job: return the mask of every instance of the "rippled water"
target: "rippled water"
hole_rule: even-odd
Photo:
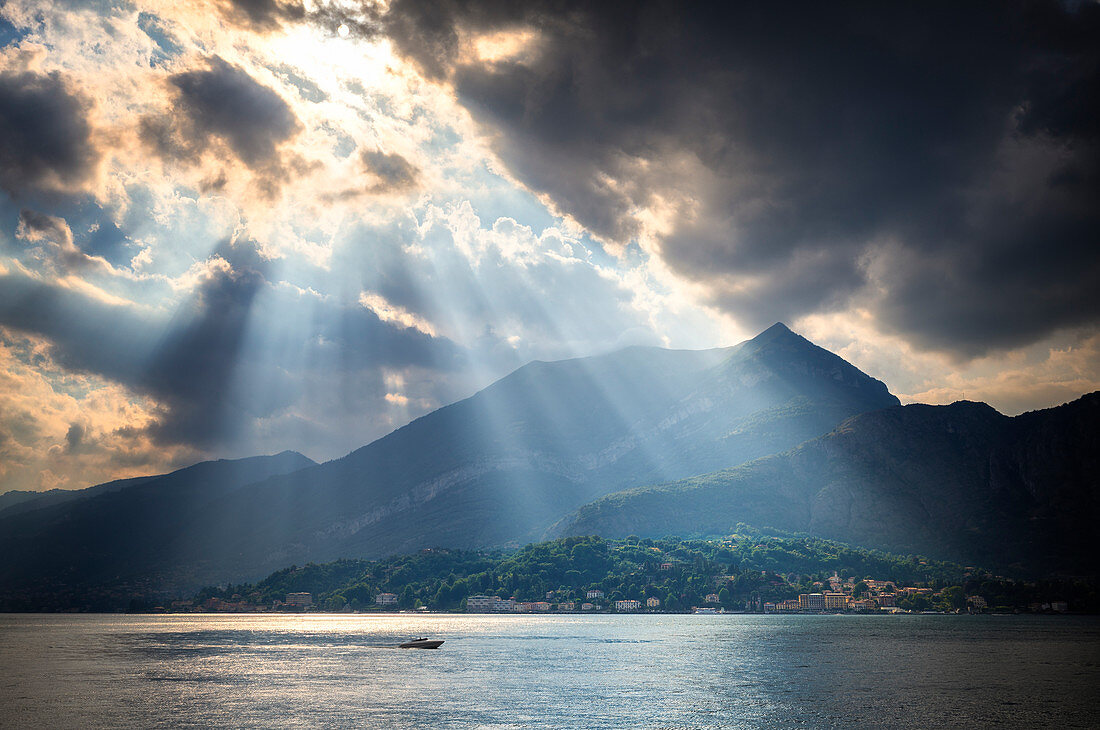
[[[1100,727],[1100,619],[1073,617],[919,616],[332,616],[0,616],[0,725],[7,727],[268,727],[272,726],[433,728],[620,727],[703,728],[754,727],[853,727],[974,725]],[[439,651],[399,650],[395,644],[420,634],[447,640]]]

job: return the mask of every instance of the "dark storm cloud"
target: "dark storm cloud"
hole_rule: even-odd
[[[78,187],[91,176],[100,155],[91,140],[91,129],[86,118],[91,102],[71,88],[57,72],[46,74],[23,72],[0,74],[0,187],[17,197],[37,191],[68,191]]]
[[[0,326],[43,336],[53,344],[52,355],[60,365],[71,371],[96,373],[114,381],[134,385],[140,377],[140,363],[149,353],[158,336],[156,323],[133,309],[105,304],[68,289],[40,282],[18,275],[0,276]]]
[[[93,373],[155,397],[165,407],[151,434],[164,444],[187,443],[205,448],[227,433],[230,416],[248,417],[248,410],[228,401],[226,397],[237,360],[251,302],[264,280],[261,272],[238,260],[239,270],[219,272],[209,278],[180,310],[165,332],[164,325],[132,308],[103,304],[65,289],[15,276],[4,276],[0,285],[0,325],[43,336],[50,342],[53,359],[68,371]],[[230,254],[232,249],[226,244],[219,253]]]
[[[78,451],[81,447],[83,443],[85,435],[85,429],[80,423],[72,423],[66,433],[66,450],[71,453]]]
[[[246,404],[234,403],[231,398],[234,375],[241,359],[245,335],[255,298],[266,282],[265,273],[269,265],[247,244],[232,245],[225,242],[212,254],[230,263],[231,269],[216,271],[198,288],[191,301],[178,311],[168,333],[152,356],[143,376],[143,384],[167,400],[172,417],[157,424],[155,432],[158,439],[170,443],[186,443],[206,447],[222,442],[239,428],[240,420],[250,416]]]
[[[272,262],[262,259],[250,241],[224,242],[211,251],[211,261],[224,261],[226,265],[211,266],[204,280],[167,323],[135,307],[108,305],[64,288],[16,275],[0,276],[0,326],[44,337],[50,343],[52,359],[65,370],[98,375],[156,399],[162,408],[148,432],[159,444],[229,449],[249,432],[252,424],[299,402],[318,381],[332,386],[355,372],[377,373],[377,399],[385,394],[380,369],[400,370],[412,366],[439,371],[454,370],[462,365],[463,352],[448,340],[384,322],[362,306],[341,307],[329,301],[302,302],[289,290],[272,284]],[[309,308],[304,329],[287,322],[301,316],[303,307]],[[276,341],[276,347],[264,347],[253,338],[257,335]],[[70,448],[80,444],[79,432],[71,431]]]
[[[374,3],[366,3],[359,9],[327,2],[316,3],[307,11],[303,3],[294,1],[280,2],[276,0],[224,0],[221,4],[222,14],[235,24],[259,32],[268,32],[277,30],[285,24],[308,18],[312,24],[324,28],[329,32],[335,34],[341,26],[345,26],[350,34],[362,38],[374,38],[379,30],[379,10]]]
[[[1100,315],[1100,77],[1100,8],[1093,3],[1009,2],[948,4],[479,2],[396,0],[385,21],[397,48],[435,78],[449,80],[477,119],[495,129],[497,150],[515,174],[602,236],[626,242],[640,231],[635,210],[681,196],[679,213],[661,241],[661,255],[676,271],[708,285],[714,300],[751,327],[857,303],[872,307],[881,325],[924,345],[968,354],[1029,343],[1060,328],[1096,322]],[[483,33],[533,29],[531,44],[514,57],[481,62],[471,57],[469,39]]]
[[[208,68],[181,72],[170,77],[169,82],[177,92],[174,117],[149,117],[143,120],[141,130],[142,139],[168,158],[186,160],[205,149],[212,138],[221,139],[246,164],[255,169],[266,169],[278,164],[278,147],[300,130],[300,123],[286,102],[274,91],[256,81],[243,70],[226,62],[219,57],[212,57]]]
[[[361,155],[361,160],[368,174],[378,180],[372,188],[373,192],[398,192],[407,190],[416,186],[418,182],[419,174],[419,169],[397,153],[384,153],[380,151],[364,151]]]
[[[284,20],[292,20],[301,19],[304,14],[304,8],[300,2],[279,2],[275,0],[227,0],[221,4],[224,14],[241,25],[249,26],[256,30],[263,31],[268,31],[278,29]]]
[[[34,238],[43,237],[56,242],[71,242],[71,232],[64,220],[28,209],[22,209],[19,214],[20,231],[26,236]]]

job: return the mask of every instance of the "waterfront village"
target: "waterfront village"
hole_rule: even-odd
[[[162,595],[156,603],[131,603],[131,610],[186,612],[436,612],[480,614],[705,613],[809,614],[814,613],[1091,613],[1098,604],[1093,584],[1072,579],[1025,581],[996,575],[984,570],[917,556],[899,556],[810,537],[763,533],[738,524],[735,533],[720,539],[566,537],[505,552],[429,548],[380,560],[347,559],[282,568],[254,584],[207,586],[186,600]]]
[[[706,594],[701,606],[691,606],[689,612],[699,614],[742,613],[938,613],[981,613],[989,610],[986,600],[980,595],[965,595],[959,585],[936,589],[926,587],[898,586],[892,581],[850,577],[845,579],[835,574],[827,580],[812,584],[821,591],[800,594],[795,598],[779,601],[767,601],[756,595],[736,606],[730,606],[728,596],[719,591]],[[470,595],[464,599],[459,610],[467,613],[661,613],[670,612],[659,597],[608,599],[603,590],[594,588],[584,592],[583,598],[562,598],[551,590],[542,601],[526,601],[495,595]],[[324,610],[338,612],[352,612],[350,606],[318,606],[309,592],[287,593],[284,601],[275,600],[271,605],[257,605],[234,595],[229,601],[213,597],[196,605],[191,601],[172,601],[172,611],[250,612],[281,611],[299,612]],[[399,608],[399,594],[383,592],[374,597],[373,611],[411,611]],[[1070,609],[1065,601],[1029,604],[1031,612],[1064,613]],[[726,582],[730,576],[714,576],[716,586]],[[430,612],[429,607],[421,606],[411,612]]]

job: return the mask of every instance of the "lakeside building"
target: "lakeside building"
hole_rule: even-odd
[[[492,611],[496,601],[500,600],[498,596],[477,595],[467,596],[466,603],[467,611],[477,613],[486,613]]]
[[[881,581],[869,578],[866,578],[862,581],[867,585],[868,589],[874,592],[896,592],[896,585],[891,581]]]
[[[581,611],[592,611],[599,607],[594,604],[589,602],[585,602],[581,604]]]
[[[821,611],[825,610],[825,598],[823,593],[811,593],[809,594],[800,594],[798,599],[800,610],[815,611]]]
[[[551,608],[551,604],[544,601],[540,601],[536,602],[514,602],[512,610],[516,612],[548,612]]]
[[[904,597],[910,597],[916,595],[924,595],[929,597],[933,595],[933,590],[930,588],[904,587],[896,591],[896,595]]]
[[[651,609],[660,607],[661,603],[660,599],[655,597],[651,597],[646,600],[646,607]]]
[[[573,601],[565,601],[557,603],[557,609],[560,611],[570,612],[576,610],[576,603]]]
[[[843,610],[847,608],[849,598],[846,594],[839,592],[829,592],[824,594],[824,610]]]
[[[597,589],[587,590],[586,597],[587,599],[592,600],[600,599],[604,598],[604,591]]]
[[[632,599],[628,599],[624,600],[619,600],[615,601],[615,611],[635,611],[639,609],[641,605],[640,601]]]
[[[719,596],[715,593],[711,593],[706,595],[704,599],[706,603],[712,603],[716,604],[720,602]]]
[[[982,596],[976,595],[966,597],[968,608],[972,610],[982,611],[988,607],[986,600]]]
[[[478,613],[503,612],[510,612],[515,610],[515,602],[511,599],[503,599],[498,596],[476,595],[468,596],[466,600],[467,612]]]
[[[307,608],[312,606],[312,597],[311,593],[305,592],[297,592],[293,593],[288,593],[286,597],[285,605],[296,608]]]
[[[387,606],[397,606],[398,598],[397,594],[391,593],[380,593],[375,597],[376,604],[384,607]]]

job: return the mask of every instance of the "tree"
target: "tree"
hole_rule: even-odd
[[[953,609],[962,609],[966,607],[966,596],[962,586],[952,586],[947,588],[943,591],[942,600],[946,608]]]
[[[452,595],[451,588],[446,581],[442,581],[431,603],[437,608],[444,609],[449,607],[452,602]]]
[[[857,599],[860,598],[868,591],[869,587],[865,582],[861,580],[854,585],[852,596]]]

